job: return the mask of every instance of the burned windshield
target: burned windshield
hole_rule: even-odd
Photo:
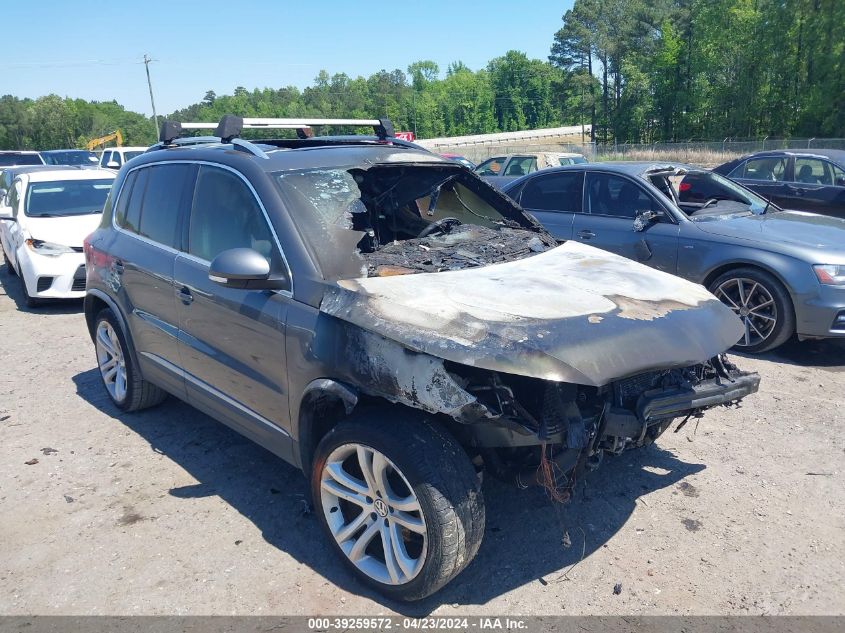
[[[276,180],[283,198],[302,231],[308,246],[327,277],[358,276],[380,276],[461,269],[522,258],[555,246],[555,240],[511,202],[477,178],[454,164],[382,164],[367,168],[355,167],[302,170],[277,173]]]

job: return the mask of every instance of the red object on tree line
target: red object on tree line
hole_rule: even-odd
[[[415,140],[415,134],[410,131],[394,131],[394,137],[403,140],[411,142]]]

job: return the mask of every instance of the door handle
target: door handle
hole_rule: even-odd
[[[177,291],[178,298],[182,301],[183,304],[187,305],[191,303],[194,299],[192,294],[189,288],[184,286]]]
[[[593,238],[597,235],[596,234],[590,230],[582,230],[577,233],[579,238],[587,240]]]
[[[113,270],[119,275],[123,274],[124,270],[125,270],[123,262],[119,260],[115,260],[113,263]]]
[[[788,190],[792,193],[797,194],[795,195],[801,196],[805,194],[807,190],[805,188],[797,187],[793,185],[788,185]]]

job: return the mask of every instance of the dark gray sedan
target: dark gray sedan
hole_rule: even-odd
[[[717,174],[691,166],[676,164],[629,163],[595,163],[547,170],[518,179],[503,190],[539,219],[559,240],[579,240],[704,285],[742,318],[746,330],[736,347],[752,354],[772,350],[797,333],[799,339],[845,337],[845,220],[804,212],[784,211],[745,188]],[[678,194],[694,186],[699,191],[707,191],[707,198],[693,202]]]

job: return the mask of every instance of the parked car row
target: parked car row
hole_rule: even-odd
[[[99,156],[94,151],[71,149],[40,151],[0,151],[0,169],[8,167],[37,165],[90,167],[94,168],[98,167],[117,170],[127,161],[140,155],[147,150],[147,147],[123,147],[106,148]]]
[[[241,141],[242,128],[317,126],[327,121],[256,120],[226,116],[210,139],[183,138],[183,124],[164,122],[159,143],[137,157],[103,155],[100,162],[120,170],[37,167],[3,169],[0,237],[9,270],[21,275],[28,304],[58,292],[84,293],[84,314],[104,388],[116,408],[128,412],[154,406],[170,395],[185,400],[303,470],[321,526],[332,547],[351,572],[389,597],[412,601],[432,594],[461,572],[478,551],[486,521],[481,476],[497,476],[521,487],[543,486],[554,499],[566,499],[581,471],[598,467],[604,457],[651,444],[677,420],[683,422],[716,406],[737,404],[758,390],[760,377],[735,366],[724,353],[734,345],[753,353],[773,348],[790,336],[845,336],[845,258],[841,244],[845,220],[784,211],[719,175],[685,165],[586,164],[580,156],[497,156],[504,195],[481,177],[455,157],[439,156],[393,136],[389,120],[367,120],[375,135]]]

